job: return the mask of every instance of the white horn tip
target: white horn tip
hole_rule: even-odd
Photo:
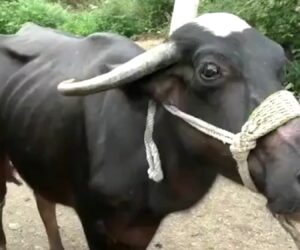
[[[68,79],[70,80],[66,80],[58,84],[57,89],[59,92],[64,93],[68,93],[68,89],[69,91],[71,87],[72,89],[72,84],[69,84],[75,82],[75,79]]]

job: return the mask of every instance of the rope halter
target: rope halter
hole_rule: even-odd
[[[243,125],[240,133],[235,134],[217,127],[202,120],[180,111],[177,107],[170,105],[164,105],[164,108],[172,114],[180,118],[199,131],[209,136],[219,140],[226,144],[230,144],[230,150],[234,159],[236,160],[239,173],[244,184],[246,186],[251,190],[257,192],[257,190],[250,175],[247,161],[250,151],[256,147],[256,140],[281,126],[292,119],[300,116],[300,105],[292,93],[286,90],[280,90],[267,97],[251,114],[247,122]],[[161,181],[163,178],[163,174],[158,150],[152,137],[153,132],[154,120],[156,109],[156,104],[152,101],[149,102],[145,134],[144,139],[146,151],[147,159],[149,166],[148,172],[149,178],[157,182]]]
[[[229,144],[232,155],[237,163],[238,171],[245,186],[257,193],[256,187],[250,175],[247,158],[251,150],[255,148],[257,139],[267,134],[293,119],[300,116],[300,106],[293,94],[285,90],[281,90],[269,96],[253,111],[248,120],[242,127],[241,132],[236,134],[229,132],[183,112],[174,106],[164,104],[164,108],[172,114],[180,118],[199,131],[205,134],[221,141],[225,144]],[[156,105],[152,100],[149,103],[144,139],[148,164],[148,177],[156,182],[163,180],[163,172],[161,167],[161,163],[158,150],[152,136],[153,132],[154,120],[156,109]],[[300,249],[300,235],[295,225],[289,219],[282,215],[274,215],[280,224],[293,239],[298,249]]]

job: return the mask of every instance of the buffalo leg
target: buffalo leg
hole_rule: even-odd
[[[5,250],[6,248],[6,240],[5,233],[3,227],[3,211],[5,203],[5,198],[7,189],[6,186],[6,164],[5,157],[2,156],[0,160],[0,250]]]
[[[83,203],[81,203],[80,207],[77,207],[76,210],[82,225],[87,242],[90,250],[110,250],[109,243],[102,227],[101,228],[102,223],[99,224],[99,220],[96,218],[94,218],[87,208],[82,206]]]
[[[3,227],[2,216],[3,218],[3,210],[5,202],[5,198],[1,201],[0,206],[0,250],[6,250],[6,239]]]
[[[90,250],[109,250],[111,249],[108,244],[105,234],[98,232],[93,222],[88,219],[84,218],[86,219],[81,219],[82,224],[87,241],[88,245]]]
[[[3,221],[2,223],[3,214],[3,210],[5,203],[5,198],[2,198],[0,204],[0,250],[6,250],[6,239],[3,227]]]
[[[95,221],[97,220],[90,220],[90,218],[86,218],[82,219],[81,217],[81,220],[85,234],[89,247],[90,250],[146,250],[146,246],[145,248],[141,247],[135,247],[129,246],[126,244],[116,242],[112,242],[105,234],[104,232],[100,232],[103,230],[99,230],[99,227],[95,226]]]
[[[62,243],[58,227],[56,215],[56,207],[55,203],[50,202],[37,193],[35,193],[36,202],[40,216],[41,217],[46,230],[47,235],[49,244],[51,250],[62,250],[64,249]]]

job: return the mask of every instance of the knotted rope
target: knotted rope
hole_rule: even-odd
[[[253,111],[248,120],[243,126],[240,133],[236,134],[229,132],[183,112],[174,106],[170,105],[164,105],[164,108],[172,114],[180,118],[199,131],[205,134],[221,141],[225,144],[229,144],[231,152],[237,163],[239,173],[243,182],[246,187],[255,192],[257,191],[250,174],[247,161],[250,151],[255,148],[257,139],[267,134],[281,126],[292,119],[300,116],[300,106],[293,94],[286,90],[281,90],[271,95],[267,98]],[[148,112],[144,139],[148,164],[149,164],[148,177],[156,182],[163,180],[163,172],[161,168],[161,163],[158,150],[152,137],[156,107],[155,102],[149,101]],[[299,250],[300,248],[300,235],[296,227],[286,218],[282,216],[275,216],[286,231],[290,234]]]
[[[230,149],[234,158],[237,162],[239,172],[244,184],[253,191],[257,191],[255,186],[250,176],[247,159],[250,151],[256,147],[256,140],[265,135],[278,128],[290,120],[300,116],[300,106],[298,102],[291,92],[284,90],[276,92],[265,99],[251,114],[247,121],[242,128],[240,133],[236,134],[233,139]]]

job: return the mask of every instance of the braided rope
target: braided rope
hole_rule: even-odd
[[[158,150],[156,145],[153,139],[154,117],[156,112],[156,104],[152,101],[149,102],[147,117],[146,122],[146,127],[144,135],[144,141],[146,152],[146,156],[148,163],[149,167],[148,170],[148,174],[149,178],[157,182],[161,181],[163,178],[163,174],[161,166],[161,163]]]
[[[244,184],[250,189],[255,192],[257,191],[249,172],[247,159],[250,151],[256,147],[256,140],[261,137],[276,129],[290,120],[300,116],[300,106],[293,94],[285,90],[281,90],[271,95],[262,102],[252,113],[247,121],[242,128],[240,133],[236,134],[230,147],[230,149],[234,158],[237,162],[239,172]]]
[[[177,108],[174,106],[168,105],[164,105],[165,109],[167,110],[174,115],[178,117],[179,117],[198,130],[212,137],[221,141],[225,144],[232,144],[234,136],[234,134],[232,133],[217,127],[202,120],[194,117],[181,111]]]

